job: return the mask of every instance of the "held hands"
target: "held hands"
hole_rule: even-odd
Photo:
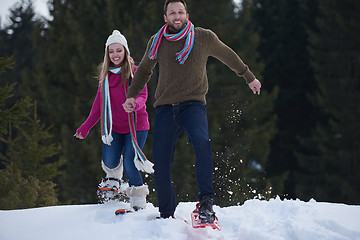
[[[249,88],[253,91],[254,94],[258,93],[256,94],[260,95],[261,84],[259,80],[256,79],[254,80],[250,83],[248,84]]]
[[[131,112],[135,109],[136,103],[136,102],[135,98],[128,98],[123,105],[124,110],[129,113]]]

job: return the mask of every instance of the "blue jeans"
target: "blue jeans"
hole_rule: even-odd
[[[207,195],[214,196],[213,181],[213,162],[209,137],[206,110],[206,106],[200,102],[196,101],[189,101],[175,105],[168,105],[158,106],[156,110],[154,128],[153,152],[154,166],[155,174],[154,172],[155,185],[158,198],[159,210],[162,217],[166,217],[173,216],[176,206],[176,201],[175,194],[172,183],[171,168],[173,162],[176,145],[180,131],[185,131],[195,152],[195,162],[196,178],[199,191],[198,198]]]
[[[132,145],[130,133],[126,134],[121,134],[114,132],[112,132],[113,141],[112,141],[110,146],[106,144],[103,144],[103,149],[102,154],[104,165],[110,169],[116,168],[119,165],[120,161],[121,154],[123,154],[123,165],[125,174],[128,180],[129,186],[139,186],[143,185],[143,182],[141,174],[135,166],[134,161],[135,153]],[[147,137],[148,131],[137,131],[136,135],[139,147],[142,149],[145,143]]]

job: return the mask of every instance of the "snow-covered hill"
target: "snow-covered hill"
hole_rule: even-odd
[[[315,240],[360,240],[360,206],[353,206],[342,204],[321,203],[314,201],[305,202],[298,200],[282,200],[278,198],[268,201],[252,200],[246,201],[244,205],[221,208],[214,206],[222,228],[221,232],[210,228],[200,229],[194,229],[182,220],[190,221],[190,212],[194,209],[195,203],[180,203],[175,214],[177,219],[154,219],[158,214],[158,209],[151,204],[145,210],[123,216],[115,216],[114,211],[119,208],[126,207],[126,203],[95,205],[60,206],[20,210],[0,211],[0,240],[92,240],[132,239],[147,240],[192,240],[218,239],[233,240]]]

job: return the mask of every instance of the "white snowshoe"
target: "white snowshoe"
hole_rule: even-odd
[[[125,193],[125,191],[128,187],[128,183],[125,182],[116,178],[103,178],[101,182],[98,187],[97,194],[97,198],[98,196],[99,203],[106,203],[111,201],[115,201],[128,202],[128,197]]]

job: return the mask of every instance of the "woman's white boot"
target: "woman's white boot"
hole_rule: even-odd
[[[149,191],[148,186],[144,184],[144,185],[136,187],[137,186],[132,186],[127,188],[126,191],[126,193],[130,200],[130,207],[136,209],[134,210],[144,209],[146,206],[146,197],[149,193]]]

